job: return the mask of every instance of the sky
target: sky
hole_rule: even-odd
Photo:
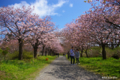
[[[22,5],[27,6],[34,6],[34,11],[32,12],[38,14],[41,18],[47,16],[51,16],[52,20],[51,21],[55,23],[55,27],[56,25],[59,29],[63,29],[67,23],[69,23],[76,19],[77,17],[83,14],[85,14],[83,13],[91,8],[91,5],[89,3],[85,3],[84,0],[1,0],[0,3],[0,7],[7,6],[15,6],[16,8],[19,7],[24,6]]]

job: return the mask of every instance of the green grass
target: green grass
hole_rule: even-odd
[[[57,57],[55,56],[41,56],[36,59],[26,59],[19,61],[21,60],[8,60],[4,61],[6,60],[0,61],[0,80],[32,80],[38,75],[39,71],[45,67],[47,65],[51,63],[51,61],[55,59]],[[48,58],[48,61],[44,60],[47,58]]]
[[[94,57],[88,58],[84,57],[80,57],[80,65],[77,65],[81,67],[82,67],[87,70],[93,72],[97,74],[99,74],[103,76],[118,77],[116,78],[120,79],[120,57],[119,59],[109,58],[105,60],[102,59],[102,57]],[[69,59],[70,61],[70,58]]]

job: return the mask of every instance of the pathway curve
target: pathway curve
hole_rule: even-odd
[[[59,56],[59,58],[55,59],[52,63],[41,71],[38,77],[36,77],[36,80],[102,80],[100,75],[95,75],[94,73],[90,72],[87,71],[82,68],[77,66],[78,65],[70,65],[70,63],[66,58],[65,56]]]

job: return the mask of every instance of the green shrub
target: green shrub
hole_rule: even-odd
[[[91,57],[101,57],[102,55],[102,48],[100,47],[93,47],[89,49],[88,50],[88,56]],[[105,48],[106,52],[106,57],[109,58],[115,55],[117,55],[120,59],[120,47],[114,48],[115,49],[111,49],[107,47]],[[85,53],[84,56],[86,56]]]
[[[0,47],[0,55],[3,51]]]
[[[88,56],[91,57],[98,57],[102,56],[101,53],[101,48],[99,47],[93,47],[89,49],[88,52]]]
[[[112,57],[116,59],[120,59],[119,58],[118,54],[113,54],[113,56]]]
[[[18,59],[19,51],[14,51],[14,53],[9,53],[7,56],[8,59],[11,60]],[[31,52],[23,51],[23,59],[29,59],[33,58],[33,53]]]
[[[9,52],[9,48],[7,47],[2,50],[1,48],[0,53],[4,56],[4,60],[6,56]]]
[[[107,58],[114,56],[114,55],[118,55],[119,59],[120,57],[120,47],[119,47],[112,49],[106,47],[106,52]]]
[[[2,51],[3,51],[0,47],[0,60],[2,60],[3,54],[2,56]]]
[[[18,59],[19,52],[18,51],[14,51],[14,53],[10,53],[7,55],[7,59],[10,60]]]
[[[6,56],[6,55],[8,52],[8,50],[3,50],[2,55]]]
[[[23,59],[29,59],[33,58],[33,53],[32,52],[24,51],[23,52]]]
[[[112,57],[115,51],[113,50],[115,49],[111,49],[107,47],[105,48],[106,52],[106,57],[108,58]]]
[[[120,47],[118,47],[114,49],[116,54],[117,54],[120,59]]]

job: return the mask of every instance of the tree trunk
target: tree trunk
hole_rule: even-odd
[[[51,48],[49,51],[49,55],[51,55]]]
[[[103,59],[106,59],[106,53],[105,48],[105,44],[102,44],[102,55]]]
[[[43,46],[42,53],[42,57],[44,53],[44,50],[45,46]]]
[[[38,46],[36,45],[32,48],[34,48],[34,58],[37,58],[37,52]]]
[[[55,55],[54,54],[53,50],[51,50],[51,56]]]
[[[117,45],[118,48],[120,44],[120,40]]]
[[[81,50],[80,58],[81,57],[82,57],[83,50]]]
[[[114,45],[112,41],[111,44],[111,48],[114,49]]]
[[[87,50],[88,49],[85,50],[86,56],[87,57],[88,57]]]
[[[22,39],[18,39],[19,45],[19,54],[18,59],[21,60],[22,60],[22,49],[23,43]]]
[[[49,49],[48,47],[47,53],[49,56]]]
[[[47,56],[47,49],[45,47],[45,56]]]
[[[47,56],[47,51],[45,51],[45,56]]]
[[[83,50],[83,46],[81,52],[80,57],[82,57]]]
[[[48,47],[47,53],[49,56],[49,49]]]

